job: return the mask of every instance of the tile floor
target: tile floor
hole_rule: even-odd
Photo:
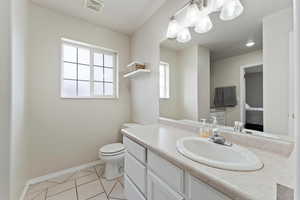
[[[25,196],[25,200],[126,200],[123,189],[124,189],[123,177],[110,181],[107,180],[102,177],[104,166],[102,165],[97,165],[97,166],[81,170],[75,173],[71,173],[60,177],[55,178],[36,184],[30,186]]]

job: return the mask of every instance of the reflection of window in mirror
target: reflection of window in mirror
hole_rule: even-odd
[[[170,73],[169,64],[165,62],[160,62],[159,70],[159,74],[160,92],[160,98],[162,99],[166,99],[170,98],[170,85],[169,81],[170,77]]]

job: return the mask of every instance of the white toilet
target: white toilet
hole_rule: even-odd
[[[113,144],[109,144],[102,147],[99,151],[99,156],[105,163],[104,178],[108,179],[106,180],[111,180],[121,176],[123,175],[124,158],[126,149],[125,150],[125,146],[121,143],[115,143]]]
[[[122,176],[123,175],[124,161],[126,150],[125,146],[121,143],[112,143],[114,144],[109,144],[102,147],[99,151],[99,158],[103,160],[105,163],[104,178],[108,179],[106,180],[111,180]],[[122,128],[126,128],[138,126],[138,124],[131,123],[127,123],[122,126]]]

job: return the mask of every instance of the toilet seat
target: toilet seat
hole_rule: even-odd
[[[99,153],[100,153],[104,156],[112,156],[122,154],[126,151],[124,150],[126,150],[124,145],[121,143],[112,143],[114,144],[109,144],[102,147],[99,151]]]

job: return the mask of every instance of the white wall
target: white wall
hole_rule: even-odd
[[[61,37],[64,37],[104,47],[115,50],[119,52],[119,67],[121,72],[130,60],[130,41],[128,36],[97,26],[88,23],[72,17],[61,15],[50,10],[39,7],[31,3],[30,10],[29,42],[30,46],[29,50],[28,87],[29,111],[29,131],[31,135],[30,141],[31,177],[35,177],[92,161],[98,159],[98,151],[101,146],[110,143],[115,142],[120,138],[119,129],[122,124],[130,120],[130,100],[128,82],[120,76],[120,86],[119,99],[60,99],[60,67]]]
[[[160,47],[160,61],[166,62],[169,64],[170,72],[170,98],[168,99],[160,99],[159,102],[159,108],[160,116],[162,117],[166,117],[175,119],[179,119],[180,110],[179,109],[179,99],[180,95],[179,90],[179,67],[177,61],[177,52],[174,50],[162,47]]]
[[[263,20],[263,34],[264,42],[263,40],[264,68],[264,128],[266,132],[282,134],[288,134],[288,117],[289,77],[289,35],[292,30],[292,9],[286,9],[266,17]]]
[[[132,111],[132,116],[134,121],[146,124],[149,123],[153,123],[157,121],[159,114],[159,98],[158,75],[158,66],[160,58],[159,52],[160,42],[164,40],[168,22],[169,22],[169,17],[178,9],[182,6],[182,0],[169,0],[137,31],[132,35],[131,46],[132,60],[141,60],[148,63],[148,67],[153,71],[150,75],[144,76],[131,81]]]
[[[203,118],[209,118],[210,108],[210,50],[206,48],[199,46],[198,47],[198,54],[197,58],[198,66],[198,81],[197,85],[198,89],[198,120],[202,119]]]
[[[188,119],[197,121],[198,119],[198,63],[198,45],[194,46],[188,47],[178,52],[178,63],[180,71],[179,81],[180,83],[179,90],[180,88],[180,118],[184,119]]]
[[[256,51],[249,53],[224,59],[216,61],[212,63],[212,72],[211,76],[213,87],[211,93],[214,94],[214,88],[218,87],[231,86],[236,86],[236,90],[238,101],[238,105],[232,108],[227,108],[225,113],[226,117],[226,125],[230,126],[234,126],[234,121],[240,121],[240,67],[243,66],[251,65],[263,62],[263,58],[262,51]]]
[[[11,64],[10,60],[11,56],[10,37],[11,32],[10,19],[10,0],[2,0],[0,8],[0,22],[1,26],[0,37],[0,95],[0,103],[1,107],[0,112],[0,156],[1,160],[0,169],[0,199],[9,199],[9,187],[10,183],[9,176],[10,172],[9,167],[9,159],[10,137],[10,120],[11,90]]]
[[[10,176],[11,180],[10,195],[10,200],[15,200],[19,199],[25,185],[25,184],[29,177],[29,160],[28,158],[29,136],[25,126],[26,122],[25,115],[26,108],[25,95],[25,75],[27,60],[27,15],[27,8],[28,0],[12,0],[12,19],[12,64],[12,99],[11,122],[11,154],[10,163],[11,171]]]

